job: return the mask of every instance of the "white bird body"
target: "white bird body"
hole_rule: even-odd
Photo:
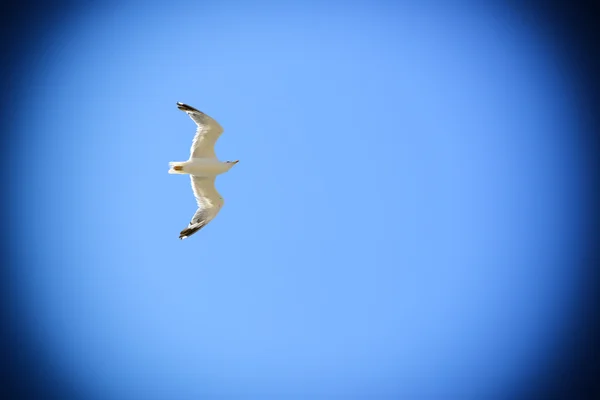
[[[190,152],[190,157],[187,161],[179,162],[170,162],[169,174],[190,174],[192,187],[198,208],[187,228],[181,231],[179,238],[184,239],[192,235],[206,225],[217,215],[224,203],[223,199],[214,186],[216,176],[225,172],[232,168],[239,161],[232,161],[222,162],[217,159],[214,150],[214,146],[223,129],[214,119],[194,108],[178,102],[178,108],[188,114],[196,124],[197,128]]]
[[[188,174],[200,177],[207,177],[211,178],[228,171],[236,163],[228,162],[222,162],[215,158],[191,158],[187,161],[183,162],[173,162],[169,163],[172,167],[181,166],[182,170],[169,169],[169,173],[174,174]]]

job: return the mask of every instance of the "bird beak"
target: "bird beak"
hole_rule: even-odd
[[[236,164],[240,161],[238,160],[237,160],[232,163]]]

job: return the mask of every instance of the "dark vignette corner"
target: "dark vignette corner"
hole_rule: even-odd
[[[565,400],[574,399],[583,400],[600,398],[600,269],[599,241],[600,237],[600,132],[600,43],[597,39],[600,35],[600,8],[595,0],[572,1],[510,0],[513,9],[528,22],[542,25],[550,40],[572,68],[580,110],[581,122],[584,129],[579,139],[583,147],[588,175],[584,177],[589,189],[588,204],[592,205],[588,213],[588,224],[583,235],[588,240],[581,247],[588,250],[581,254],[580,262],[587,277],[584,288],[582,307],[575,316],[576,323],[569,331],[569,339],[554,355],[555,362],[535,381],[528,384],[526,391],[518,396],[518,400]]]
[[[2,221],[0,259],[0,351],[2,355],[0,363],[0,398],[15,400],[44,399],[82,399],[72,389],[56,381],[50,368],[36,359],[34,346],[27,342],[20,333],[19,317],[13,303],[13,278],[11,274],[11,267],[18,267],[19,260],[15,259],[11,246],[12,239],[9,230],[11,226],[11,190],[14,186],[11,180],[9,160],[11,146],[15,140],[14,133],[15,99],[23,104],[20,93],[27,80],[27,75],[31,73],[31,66],[26,65],[25,59],[35,51],[36,41],[51,34],[61,22],[70,18],[87,3],[70,0],[37,0],[9,1],[0,2],[0,144],[2,189],[1,194],[2,206]]]

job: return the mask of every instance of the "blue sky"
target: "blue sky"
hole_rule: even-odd
[[[540,371],[567,328],[580,278],[576,269],[585,209],[577,104],[569,69],[541,26],[494,3],[483,6],[372,2],[357,3],[259,2],[172,3],[149,7],[131,1],[79,9],[38,42],[27,60],[31,70],[16,108],[13,148],[15,250],[22,264],[13,272],[26,339],[37,344],[41,364],[84,398],[115,399],[214,398],[228,394],[260,399],[267,395],[325,397],[337,394],[418,398],[507,396]],[[210,114],[226,129],[215,149],[221,159],[241,162],[216,182],[226,204],[214,222],[184,242],[176,238],[196,210],[188,177],[167,175],[168,162],[186,160],[195,128],[193,122],[174,106],[179,100]]]

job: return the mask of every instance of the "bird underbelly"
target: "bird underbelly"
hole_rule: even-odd
[[[190,174],[197,176],[202,176],[211,177],[224,172],[227,170],[225,164],[218,161],[210,159],[205,160],[201,159],[192,159],[186,167],[185,170],[189,171]]]

